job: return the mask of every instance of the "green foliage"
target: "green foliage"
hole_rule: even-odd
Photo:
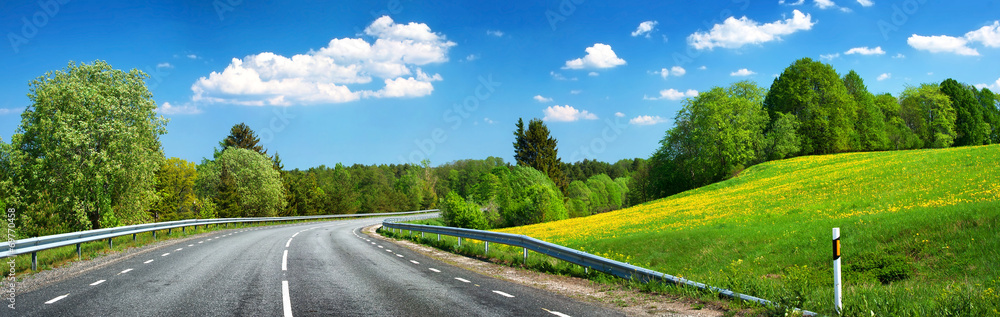
[[[484,230],[489,229],[488,221],[482,211],[480,206],[471,201],[467,201],[454,192],[449,192],[445,197],[441,207],[442,217],[449,226]]]
[[[901,117],[904,123],[920,138],[922,147],[933,148],[942,148],[951,146],[956,136],[955,128],[956,114],[949,97],[941,92],[939,86],[935,84],[923,84],[919,87],[907,87],[900,96],[901,112]]]
[[[983,109],[984,119],[990,128],[990,142],[993,144],[1000,144],[1000,97],[985,87],[981,90],[973,88],[977,101],[982,108]]]
[[[157,181],[156,188],[158,199],[151,209],[153,221],[168,221],[195,218],[199,216],[195,188],[195,184],[198,176],[195,163],[173,157],[165,161],[156,174]]]
[[[886,148],[888,141],[886,134],[885,120],[881,111],[875,103],[875,97],[868,90],[860,76],[855,72],[852,69],[843,79],[846,90],[851,96],[857,108],[857,119],[855,123],[855,128],[858,138],[855,149],[863,151],[870,151],[881,150]]]
[[[775,112],[776,118],[767,134],[767,157],[771,160],[777,160],[794,156],[800,152],[801,139],[797,133],[800,124],[796,116],[792,114],[788,114],[780,112]]]
[[[22,114],[22,121],[4,154],[12,188],[7,203],[19,210],[18,225],[25,237],[140,223],[149,220],[148,210],[155,200],[155,174],[164,158],[158,138],[166,132],[164,119],[155,114],[156,104],[144,83],[147,75],[135,69],[128,72],[114,69],[102,60],[89,64],[70,63],[64,70],[48,73],[30,83],[29,105]]]
[[[208,162],[205,167],[198,170],[200,182],[199,189],[209,197],[217,204],[219,217],[261,217],[274,216],[283,211],[287,203],[279,172],[273,169],[271,160],[264,155],[251,150],[235,147],[224,150],[216,162]]]
[[[835,153],[853,150],[852,146],[856,137],[854,124],[857,118],[857,108],[844,83],[830,65],[807,58],[803,58],[790,65],[773,83],[763,103],[770,115],[772,122],[777,118],[776,113],[781,112],[795,115],[800,123],[798,134],[802,137],[801,152],[806,155]]]
[[[984,110],[980,103],[977,101],[973,91],[975,88],[961,84],[953,79],[950,78],[943,81],[940,85],[940,91],[949,98],[956,113],[955,126],[956,136],[954,142],[954,146],[978,145],[989,144],[991,129],[984,117]]]
[[[259,139],[254,132],[249,126],[242,122],[231,127],[230,135],[220,142],[221,152],[233,147],[251,150],[258,153],[267,156],[266,151],[259,143]],[[275,161],[275,165],[280,165],[280,161]]]
[[[515,153],[514,157],[519,166],[529,166],[546,174],[560,188],[565,188],[568,184],[563,174],[561,161],[558,156],[557,141],[551,136],[547,127],[542,120],[536,118],[530,121],[527,129],[524,128],[523,120],[519,119],[514,133],[515,137],[514,147]]]
[[[868,253],[851,257],[849,261],[845,261],[844,272],[847,274],[854,274],[849,279],[861,281],[872,280],[886,284],[907,279],[911,277],[915,269],[906,257],[896,254],[874,253]]]

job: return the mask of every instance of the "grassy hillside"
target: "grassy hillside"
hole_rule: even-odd
[[[661,271],[828,314],[832,308],[831,228],[841,227],[844,271],[844,303],[847,315],[1000,315],[1000,146],[991,146],[802,157],[752,166],[736,178],[638,206],[605,214],[502,230],[527,235]]]

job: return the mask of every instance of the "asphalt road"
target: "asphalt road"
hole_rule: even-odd
[[[130,258],[30,292],[16,294],[16,310],[0,309],[2,316],[534,316],[621,316],[621,312],[580,302],[563,296],[484,276],[452,266],[362,234],[360,228],[381,220],[359,219],[219,231],[202,239],[189,241]]]

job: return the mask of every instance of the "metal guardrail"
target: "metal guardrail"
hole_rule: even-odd
[[[436,209],[428,210],[394,213],[344,214],[332,215],[277,217],[233,218],[195,219],[143,224],[83,231],[29,238],[17,240],[0,245],[0,258],[4,258],[31,253],[32,257],[32,271],[36,270],[37,262],[37,252],[48,249],[76,245],[78,256],[80,255],[80,247],[82,243],[108,239],[109,247],[112,242],[111,238],[129,235],[135,235],[140,233],[151,232],[162,230],[191,227],[237,223],[252,223],[326,219],[367,217],[395,215],[416,214],[439,211]]]
[[[398,219],[389,218],[383,221],[382,227],[394,229],[417,231],[458,237],[496,243],[524,248],[524,256],[526,261],[528,249],[543,254],[587,268],[593,269],[622,278],[646,283],[656,281],[687,285],[715,292],[728,297],[761,304],[767,306],[776,304],[768,300],[712,286],[648,269],[598,256],[592,254],[536,239],[528,236],[479,230],[449,227],[400,223]],[[816,316],[815,312],[801,310],[804,316]]]

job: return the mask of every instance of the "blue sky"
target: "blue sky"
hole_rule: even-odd
[[[163,116],[169,118],[168,133],[161,138],[166,156],[196,161],[209,156],[234,123],[245,122],[259,133],[269,153],[279,152],[287,168],[306,168],[319,165],[403,163],[428,158],[436,165],[459,159],[497,156],[512,161],[513,128],[518,118],[543,118],[556,138],[564,162],[588,158],[614,162],[622,158],[647,157],[654,151],[686,96],[748,78],[767,88],[777,74],[798,58],[808,57],[830,63],[842,74],[854,68],[873,92],[899,94],[906,86],[952,78],[971,84],[1000,89],[1000,5],[997,1],[850,0],[616,1],[570,0],[426,3],[418,1],[285,1],[274,3],[233,0],[177,1],[41,1],[4,1],[0,6],[0,70],[0,136],[7,142],[21,121],[19,115],[27,103],[28,81],[73,62],[104,60],[119,69],[139,69],[153,75],[147,83]]]

